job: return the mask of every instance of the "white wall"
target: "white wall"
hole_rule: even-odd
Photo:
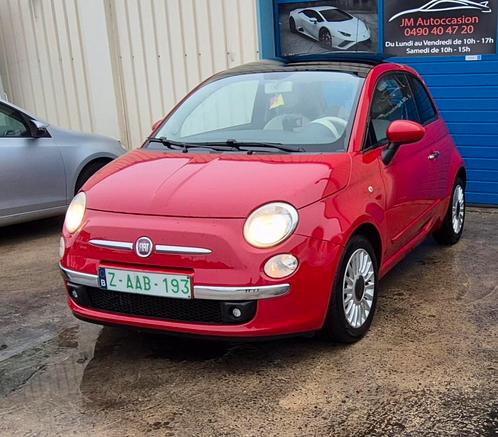
[[[152,123],[168,112],[178,100],[202,80],[219,70],[258,59],[258,50],[256,16],[256,0],[0,0],[0,72],[6,92],[12,102],[59,126],[118,137],[130,147],[138,147],[149,132]]]

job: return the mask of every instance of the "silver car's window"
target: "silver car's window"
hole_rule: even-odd
[[[15,110],[6,105],[1,104],[0,107],[0,137],[25,137],[29,136],[29,131],[25,123],[19,113]]]
[[[343,151],[347,149],[358,98],[364,79],[352,74],[339,72],[314,72],[296,71],[246,74],[223,78],[206,84],[195,92],[169,117],[156,136],[166,138],[173,141],[193,143],[215,142],[224,143],[231,139],[240,142],[277,143],[285,145],[297,145],[306,151],[317,152],[332,152]],[[161,148],[161,144],[149,144],[150,148]]]

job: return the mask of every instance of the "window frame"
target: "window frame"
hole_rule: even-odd
[[[410,79],[407,75],[411,74],[401,70],[395,70],[386,72],[379,77],[375,84],[373,97],[369,109],[367,122],[361,151],[366,153],[377,149],[386,147],[389,143],[387,139],[383,141],[367,147],[368,142],[370,135],[370,128],[372,119],[371,117],[372,109],[374,102],[375,95],[377,90],[377,87],[382,80],[384,80],[390,76],[404,76],[406,80],[409,89],[412,94],[415,107],[419,121],[420,119],[420,114],[411,83]]]
[[[0,134],[0,139],[27,138],[32,138],[33,136],[32,129],[30,123],[31,119],[28,117],[21,111],[9,105],[4,102],[0,101],[0,111],[7,117],[12,118],[17,121],[23,124],[26,130],[26,135],[20,136],[1,136]],[[10,111],[13,115],[14,114],[19,118],[13,117],[12,115],[8,115],[3,111],[8,112]]]
[[[422,87],[422,88],[428,97],[434,112],[434,116],[423,123],[420,120],[420,124],[425,127],[433,123],[439,119],[440,115],[436,106],[432,95],[423,81],[412,73],[406,72],[405,75],[407,76],[409,85],[412,91],[419,115],[419,119],[422,120],[419,105],[415,96],[415,90],[413,84],[414,81],[417,81]]]

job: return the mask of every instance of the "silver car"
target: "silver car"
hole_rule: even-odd
[[[10,103],[0,100],[0,226],[62,214],[71,200],[85,182],[98,170],[117,157],[125,153],[125,149],[118,140],[102,136],[86,134],[60,129],[38,119]]]

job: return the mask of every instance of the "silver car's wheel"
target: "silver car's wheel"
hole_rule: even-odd
[[[346,269],[343,282],[343,307],[346,320],[351,327],[356,328],[360,328],[368,319],[373,304],[375,289],[375,275],[373,262],[368,252],[364,249],[357,249],[351,256],[346,265]]]
[[[464,191],[461,185],[457,184],[454,189],[452,204],[452,222],[453,230],[455,234],[459,234],[462,228],[464,222],[465,206]]]

